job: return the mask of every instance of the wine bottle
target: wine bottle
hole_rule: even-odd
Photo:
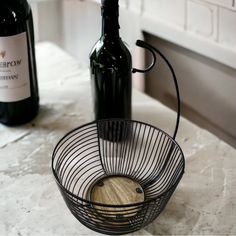
[[[35,55],[34,42],[33,22],[31,9],[26,0],[9,0],[0,2],[0,122],[9,126],[22,124],[30,121],[36,116],[39,105],[39,100],[37,78]]]
[[[93,97],[95,120],[114,118],[131,119],[131,98],[132,96],[131,91],[132,84],[131,80],[132,66],[132,61],[130,53],[119,35],[119,7],[118,0],[102,0],[102,5],[101,9],[102,13],[102,33],[100,38],[93,48],[90,54],[90,68],[91,80]]]

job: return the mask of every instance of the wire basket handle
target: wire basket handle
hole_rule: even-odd
[[[137,40],[136,43],[137,46],[141,47],[150,51],[153,57],[153,59],[151,64],[148,68],[141,70],[143,69],[139,69],[133,68],[132,72],[134,73],[138,72],[140,73],[144,73],[148,72],[155,66],[156,62],[156,54],[157,54],[165,61],[169,68],[171,72],[175,87],[177,98],[177,116],[175,128],[173,136],[173,139],[177,138],[176,137],[179,125],[180,117],[180,97],[179,88],[176,75],[172,66],[165,56],[156,48],[149,44],[141,40]]]

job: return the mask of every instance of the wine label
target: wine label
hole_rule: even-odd
[[[0,102],[14,102],[22,100],[27,98],[31,96],[30,90],[29,67],[28,58],[27,39],[26,32],[24,32],[13,36],[5,37],[0,37]]]

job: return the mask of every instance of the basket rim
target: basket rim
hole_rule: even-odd
[[[159,128],[151,124],[136,120],[130,119],[114,118],[110,118],[108,119],[101,119],[92,121],[81,125],[71,130],[64,135],[57,143],[53,150],[51,162],[51,168],[56,182],[59,187],[69,195],[77,200],[81,201],[90,205],[94,205],[104,207],[124,208],[125,207],[135,207],[140,206],[144,204],[149,203],[156,200],[156,199],[161,197],[169,192],[174,188],[177,187],[185,171],[185,158],[182,150],[180,146],[173,137],[166,132]],[[136,203],[119,205],[105,204],[91,201],[80,197],[71,192],[63,186],[59,180],[57,175],[53,167],[54,160],[56,155],[56,151],[61,143],[65,138],[74,132],[84,127],[94,124],[98,125],[99,122],[105,122],[107,121],[112,121],[135,122],[144,125],[146,125],[157,130],[161,132],[171,139],[172,142],[178,147],[181,154],[181,158],[183,162],[183,167],[179,176],[175,183],[162,193],[157,196],[158,197],[148,199],[141,202]],[[123,175],[121,176],[125,176],[127,175]]]

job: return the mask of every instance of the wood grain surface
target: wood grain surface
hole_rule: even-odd
[[[111,176],[102,179],[96,183],[93,187],[91,191],[90,200],[93,202],[117,206],[121,206],[123,205],[139,203],[144,201],[144,193],[141,186],[135,181],[127,177],[115,176]],[[112,207],[105,207],[96,205],[95,208],[101,212],[106,213],[106,212],[110,215],[118,216],[127,215],[132,216],[137,213],[138,209],[133,207],[118,207],[120,208]]]

